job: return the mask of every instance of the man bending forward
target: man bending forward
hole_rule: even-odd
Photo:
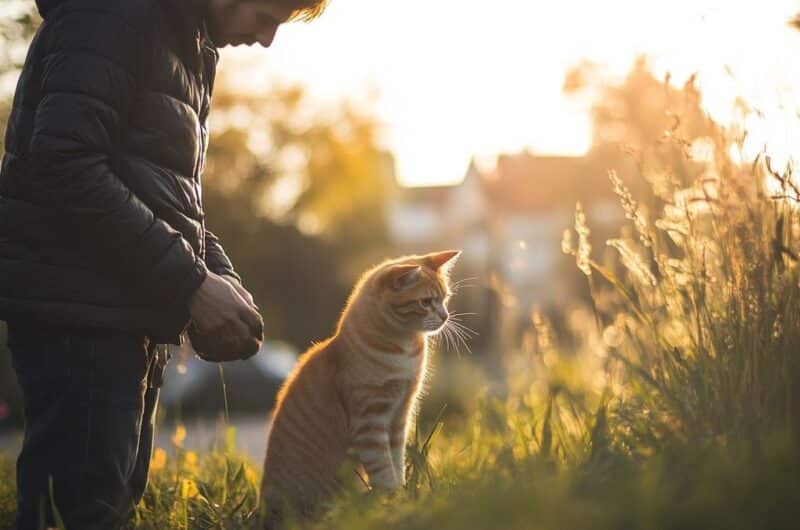
[[[52,481],[55,505],[69,529],[116,528],[124,524],[146,485],[159,383],[166,360],[158,344],[177,343],[190,320],[207,353],[241,359],[257,352],[262,338],[263,321],[216,237],[205,227],[200,185],[208,139],[206,126],[219,46],[257,43],[268,47],[281,23],[293,18],[310,18],[322,12],[323,0],[36,0],[43,22],[34,39],[18,84],[6,134],[6,152],[0,174],[0,319],[7,321],[9,347],[22,391],[26,426],[23,447],[18,460],[18,529],[38,529],[40,510],[53,525],[47,486]]]

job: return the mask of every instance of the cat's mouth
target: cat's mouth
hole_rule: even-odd
[[[446,320],[432,321],[428,320],[424,322],[424,327],[425,331],[429,333],[433,333],[441,331],[444,327],[447,322],[447,318]]]

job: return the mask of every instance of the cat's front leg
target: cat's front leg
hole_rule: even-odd
[[[399,479],[402,486],[405,486],[406,453],[407,437],[407,429],[408,419],[406,414],[399,414],[394,420],[390,427],[390,446],[393,464],[395,473]]]
[[[401,476],[397,475],[395,466],[392,459],[392,452],[390,444],[389,424],[364,423],[355,433],[353,445],[360,461],[368,475],[370,486],[377,489],[393,491],[402,487]]]

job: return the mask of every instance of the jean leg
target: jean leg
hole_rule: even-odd
[[[46,512],[49,505],[48,485],[52,481],[54,502],[68,529],[119,528],[127,518],[134,500],[129,482],[136,468],[145,402],[148,355],[143,337],[119,332],[75,330],[68,331],[9,323],[9,345],[23,395],[26,426],[22,450],[18,460],[18,529],[38,528],[39,506],[44,498]]]
[[[61,435],[64,412],[64,401],[62,397],[70,391],[72,374],[67,359],[69,346],[67,337],[42,332],[35,343],[22,336],[21,326],[9,324],[8,345],[12,354],[12,360],[22,392],[25,427],[22,448],[17,460],[17,505],[16,528],[23,530],[39,528],[40,515],[45,515],[48,526],[54,523],[49,509],[48,496],[50,478],[53,474],[52,470],[59,460],[67,456],[63,443],[53,443],[53,439],[64,440]]]

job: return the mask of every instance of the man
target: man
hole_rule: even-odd
[[[264,325],[249,293],[245,290],[217,238],[205,228],[200,187],[208,136],[206,126],[219,46],[257,43],[269,47],[280,24],[294,18],[312,18],[322,11],[325,0],[36,0],[43,22],[32,43],[18,85],[6,135],[6,152],[0,174],[0,318],[8,322],[8,343],[23,395],[26,430],[17,468],[19,529],[39,528],[40,512],[53,524],[49,493],[69,529],[116,528],[123,525],[146,485],[159,383],[165,361],[155,344],[176,343],[192,321],[192,340],[202,344],[203,352],[219,358],[245,358],[259,350]]]

